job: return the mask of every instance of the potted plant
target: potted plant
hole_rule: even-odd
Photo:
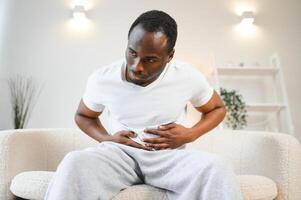
[[[246,125],[247,127],[247,118],[246,103],[245,103],[241,94],[234,90],[228,90],[224,88],[220,88],[220,94],[225,104],[227,111],[225,123],[227,126],[233,129],[243,129]]]
[[[25,127],[31,115],[33,109],[35,105],[37,99],[41,91],[41,87],[38,91],[38,89],[35,84],[33,79],[31,78],[24,77],[20,75],[16,75],[8,79],[8,83],[10,94],[10,98],[12,109],[12,114],[14,126],[15,129],[21,129]]]

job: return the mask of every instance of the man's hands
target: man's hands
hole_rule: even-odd
[[[128,137],[137,137],[137,134],[133,132],[129,131],[120,131],[111,136],[109,140],[114,142],[130,146],[147,150],[151,150],[151,148],[149,147],[147,147],[137,143]]]
[[[174,149],[179,147],[186,143],[193,141],[193,137],[192,139],[190,132],[190,129],[183,126],[179,124],[173,123],[169,123],[171,124],[162,125],[157,128],[158,129],[152,128],[148,128],[144,130],[145,133],[149,133],[151,134],[158,135],[158,137],[152,138],[146,138],[142,141],[146,143],[146,145],[142,145],[134,141],[129,137],[137,137],[137,134],[131,131],[120,131],[110,136],[109,141],[111,141],[122,144],[142,149],[147,150],[153,150]]]
[[[173,149],[181,146],[186,143],[188,143],[192,141],[192,139],[189,133],[189,128],[187,128],[181,125],[174,123],[169,123],[171,124],[163,125],[159,126],[158,129],[145,129],[145,132],[148,133],[154,134],[159,136],[160,137],[144,139],[142,140],[147,143],[149,143],[145,146],[153,148],[157,150],[166,149]]]

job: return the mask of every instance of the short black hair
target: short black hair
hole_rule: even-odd
[[[162,11],[156,10],[152,10],[141,14],[133,23],[130,28],[128,34],[128,39],[134,27],[138,25],[142,25],[143,29],[148,32],[161,32],[165,34],[168,40],[168,52],[171,52],[174,48],[177,38],[177,24],[175,20],[169,15],[166,13]]]

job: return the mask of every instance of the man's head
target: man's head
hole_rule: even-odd
[[[142,14],[136,19],[130,28],[128,35],[128,43],[126,51],[127,68],[126,72],[127,80],[136,84],[144,86],[147,85],[156,79],[161,73],[164,69],[165,65],[171,60],[174,54],[174,47],[176,42],[177,36],[177,25],[174,19],[167,14],[161,11],[152,10],[154,11],[149,11]]]

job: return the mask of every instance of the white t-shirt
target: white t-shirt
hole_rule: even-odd
[[[100,68],[89,76],[85,92],[83,96],[83,102],[88,108],[96,112],[103,112],[102,115],[105,115],[103,124],[110,135],[122,130],[131,130],[137,133],[140,139],[144,137],[153,137],[154,135],[143,134],[143,128],[156,127],[163,124],[174,122],[184,125],[186,117],[186,106],[189,101],[196,107],[200,107],[208,102],[212,96],[213,92],[213,88],[208,83],[204,75],[195,68],[185,63],[179,61],[173,60],[168,63],[163,71],[155,81],[144,87],[128,82],[125,78],[126,62],[124,59]]]

